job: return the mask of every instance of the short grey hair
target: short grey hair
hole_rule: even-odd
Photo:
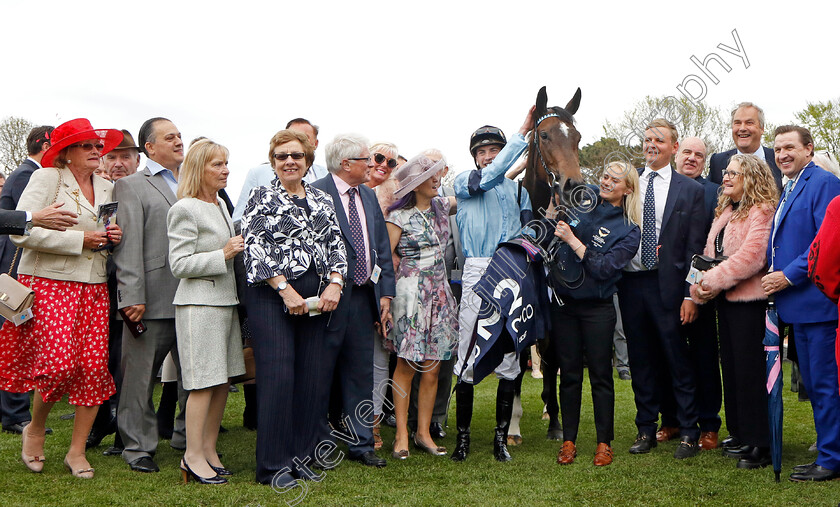
[[[734,116],[739,109],[744,108],[750,107],[754,108],[758,111],[758,115],[760,126],[763,130],[766,124],[765,121],[765,115],[763,109],[751,102],[741,102],[734,107],[731,112],[731,120],[730,124],[734,120]]]
[[[429,158],[435,158],[439,160],[442,160],[445,167],[449,166],[446,158],[440,150],[435,148],[431,148],[423,151],[421,154]]]
[[[358,134],[349,133],[347,134],[339,134],[325,147],[325,154],[328,171],[333,174],[338,173],[341,165],[342,160],[359,157],[363,151],[369,147],[369,142],[367,138]]]

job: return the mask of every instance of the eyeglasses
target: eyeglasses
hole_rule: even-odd
[[[345,160],[356,161],[364,161],[366,164],[370,162],[371,158],[372,157],[357,157],[353,158],[349,158]]]
[[[380,153],[375,153],[373,157],[376,164],[382,164],[386,159],[386,157]],[[387,163],[387,167],[394,169],[397,164],[397,159],[389,158]]]
[[[732,170],[725,170],[722,172],[722,176],[726,176],[730,178],[734,178],[742,174],[742,172],[740,172]]]
[[[276,160],[285,161],[290,155],[293,160],[300,160],[305,157],[305,153],[301,152],[296,152],[288,153],[282,152],[280,153],[274,153],[273,156]]]
[[[104,144],[100,143],[79,143],[77,144],[73,144],[68,147],[73,148],[77,147],[81,148],[85,151],[92,151],[95,147],[98,152],[104,149]]]

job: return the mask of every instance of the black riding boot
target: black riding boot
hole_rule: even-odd
[[[473,384],[465,382],[459,382],[456,387],[456,417],[457,429],[456,446],[451,456],[452,460],[457,462],[464,461],[469,453],[470,449],[470,427],[473,410],[474,388]]]
[[[494,444],[494,456],[497,461],[506,462],[512,459],[507,449],[507,437],[512,414],[513,402],[515,394],[515,381],[500,379],[497,391],[496,412],[497,425],[495,429]]]

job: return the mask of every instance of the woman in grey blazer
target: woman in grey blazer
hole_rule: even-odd
[[[181,279],[175,296],[177,341],[184,390],[189,391],[186,410],[186,449],[181,467],[185,483],[191,478],[202,484],[224,484],[232,473],[223,467],[216,450],[216,443],[228,393],[228,378],[245,373],[237,308],[238,301],[233,266],[233,257],[244,249],[243,237],[235,234],[231,219],[224,204],[216,194],[226,186],[229,172],[227,167],[228,149],[205,138],[193,145],[188,152],[181,168],[177,195],[179,199],[171,208],[167,215],[170,265],[174,275]]]

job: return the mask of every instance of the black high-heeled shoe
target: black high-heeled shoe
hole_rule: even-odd
[[[208,464],[214,472],[216,472],[218,476],[230,476],[234,475],[234,473],[228,469],[224,467],[217,467],[208,462]]]
[[[200,484],[209,484],[214,485],[227,484],[228,480],[218,475],[210,478],[205,478],[198,475],[190,469],[189,464],[188,466],[183,458],[180,463],[180,467],[184,484],[187,484],[191,478]]]

